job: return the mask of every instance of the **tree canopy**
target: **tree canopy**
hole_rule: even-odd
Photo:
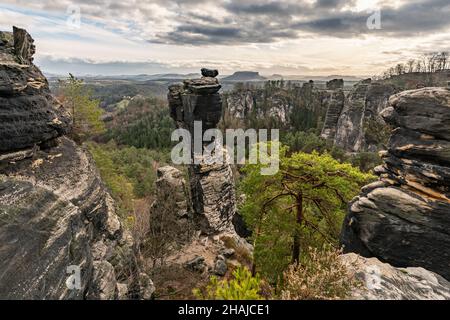
[[[244,177],[240,185],[240,190],[246,195],[246,202],[241,206],[241,211],[246,221],[253,231],[253,239],[255,247],[254,268],[273,279],[279,276],[289,263],[295,263],[299,261],[302,246],[327,243],[337,246],[340,227],[348,201],[357,194],[361,186],[373,178],[371,174],[363,173],[358,169],[347,163],[340,163],[327,153],[321,154],[314,152],[310,154],[299,152],[288,155],[288,147],[282,146],[280,152],[280,169],[275,175],[265,176],[260,174],[261,164],[250,164],[243,167]]]

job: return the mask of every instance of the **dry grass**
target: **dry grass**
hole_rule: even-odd
[[[179,265],[172,265],[159,268],[153,271],[152,279],[156,288],[155,299],[162,300],[175,300],[173,299],[182,300],[194,299],[196,298],[193,293],[194,288],[206,286],[208,282],[208,277],[199,273],[188,270]]]
[[[342,251],[329,248],[325,248],[321,250],[310,247],[308,257],[305,261],[295,265],[291,265],[284,273],[284,285],[281,294],[281,299],[286,300],[325,300],[344,299],[348,297],[353,289],[359,287],[360,283],[351,276],[347,268],[338,258]]]

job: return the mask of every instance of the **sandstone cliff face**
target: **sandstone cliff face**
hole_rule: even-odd
[[[393,86],[376,83],[369,83],[366,81],[356,85],[354,89],[346,96],[344,104],[335,126],[334,135],[327,135],[323,133],[323,137],[333,139],[335,145],[349,152],[372,151],[378,151],[380,142],[384,139],[380,135],[386,130],[386,126],[383,119],[377,114],[387,106],[388,99],[395,91]]]
[[[273,119],[272,124],[281,129],[290,130],[294,129],[305,131],[312,129],[320,129],[322,137],[333,142],[337,146],[348,152],[377,151],[387,137],[387,127],[383,119],[379,116],[379,112],[385,108],[389,97],[396,92],[395,86],[378,83],[372,83],[370,79],[360,82],[350,91],[344,91],[342,78],[327,82],[327,90],[316,89],[313,82],[305,83],[302,87],[288,88],[280,88],[236,90],[226,94],[225,106],[230,114],[234,117],[248,122],[249,118],[254,117],[261,120],[266,119]]]
[[[353,200],[343,226],[342,241],[347,252],[355,252],[367,257],[374,257],[398,267],[422,267],[439,274],[448,280],[450,276],[450,127],[450,90],[441,88],[426,88],[421,90],[406,91],[391,97],[389,107],[382,111],[383,118],[395,128],[392,132],[387,152],[383,154],[384,164],[374,170],[380,177],[378,181],[363,188],[360,195]]]
[[[50,95],[46,79],[32,61],[32,40],[25,30],[14,28],[14,34],[2,33],[2,37],[9,40],[0,47],[0,65],[2,78],[0,96],[1,133],[0,138],[0,258],[0,299],[113,299],[125,296],[132,298],[138,298],[152,286],[147,280],[142,288],[145,276],[140,274],[133,248],[133,239],[125,233],[115,212],[114,202],[106,190],[88,153],[63,135],[69,129],[70,118]],[[80,268],[80,289],[66,285],[73,267]]]
[[[14,28],[14,33],[8,32],[0,32],[0,120],[1,124],[0,131],[0,152],[30,148],[36,145],[40,145],[66,133],[70,125],[70,116],[64,111],[62,107],[50,94],[47,81],[38,68],[31,62],[34,51],[33,39],[22,29]]]

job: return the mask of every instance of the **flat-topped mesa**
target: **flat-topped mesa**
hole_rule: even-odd
[[[207,164],[199,159],[201,163],[189,165],[189,177],[193,209],[195,214],[193,219],[204,234],[215,234],[226,231],[233,231],[232,220],[236,210],[236,199],[231,167],[228,163],[216,164]],[[182,85],[173,85],[169,87],[168,99],[172,117],[179,128],[186,128],[191,134],[193,144],[194,132],[194,121],[200,121],[202,125],[202,135],[206,130],[215,128],[219,122],[222,114],[222,101],[221,96],[218,92],[221,87],[217,79],[208,75],[217,75],[218,71],[203,69],[201,74],[206,75],[199,79],[193,79],[185,80]],[[204,142],[205,146],[212,142]]]
[[[390,106],[380,113],[388,124],[394,126],[388,146],[388,150],[382,153],[384,164],[374,169],[379,176],[379,180],[362,188],[360,195],[351,202],[349,212],[345,220],[341,239],[346,251],[355,252],[367,257],[373,256],[398,267],[422,267],[439,274],[448,280],[450,276],[450,103],[450,90],[445,88],[425,88],[417,90],[405,91],[390,97]]]
[[[35,49],[32,37],[24,30],[13,26],[13,32],[0,32],[0,120],[1,124],[0,131],[0,155],[41,145],[67,133],[70,128],[70,115],[66,112],[58,101],[51,96],[47,80],[41,72],[33,63],[33,56]]]

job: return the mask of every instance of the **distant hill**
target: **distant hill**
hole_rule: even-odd
[[[225,77],[220,80],[225,81],[262,81],[267,79],[263,77],[258,73],[260,72],[246,71],[239,71],[237,72],[236,72],[232,75]]]

